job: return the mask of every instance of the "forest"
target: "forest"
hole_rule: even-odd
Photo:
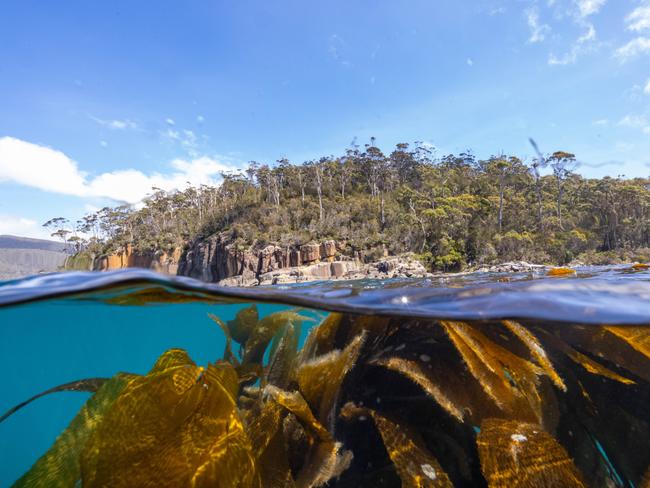
[[[437,157],[429,145],[400,143],[387,155],[371,140],[366,146],[353,145],[340,156],[330,156],[298,164],[282,159],[271,165],[252,162],[242,172],[224,174],[221,185],[193,187],[171,193],[155,188],[140,206],[106,207],[73,224],[59,216],[43,224],[77,252],[97,254],[112,252],[130,244],[137,251],[145,252],[182,247],[217,232],[228,232],[234,242],[243,247],[262,246],[271,243],[289,246],[330,239],[344,242],[352,257],[356,251],[369,261],[387,250],[390,254],[413,253],[431,270],[455,271],[473,266],[513,260],[562,265],[576,260],[591,264],[603,264],[620,260],[650,259],[650,178],[607,178],[591,179],[580,176],[575,155],[561,150],[526,161],[505,153],[481,161],[469,152]]]

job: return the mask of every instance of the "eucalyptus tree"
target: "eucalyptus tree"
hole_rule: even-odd
[[[544,168],[548,165],[547,159],[543,156],[536,143],[531,137],[529,140],[537,155],[537,158],[533,158],[530,164],[530,169],[534,179],[536,200],[537,202],[537,215],[538,225],[540,229],[543,227],[543,207],[541,183],[541,175],[540,170]]]
[[[567,178],[575,168],[576,164],[575,154],[562,151],[556,151],[550,156],[548,160],[553,171],[553,174],[556,180],[557,190],[557,195],[556,199],[557,207],[557,215],[559,222],[559,227],[563,229],[561,207],[564,189],[564,183]]]

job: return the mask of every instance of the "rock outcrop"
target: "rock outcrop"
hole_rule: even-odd
[[[278,284],[337,279],[381,279],[401,277],[422,277],[431,276],[420,262],[409,255],[394,257],[384,257],[381,261],[363,264],[358,253],[356,258],[346,256],[346,243],[332,240],[293,246],[267,245],[263,247],[242,246],[231,238],[231,234],[223,232],[194,242],[182,252],[179,248],[169,252],[135,252],[130,245],[124,250],[97,258],[93,269],[102,271],[133,267],[148,268],[162,273],[192,277],[207,282],[216,282],[225,286],[248,286]]]
[[[241,275],[222,280],[218,283],[225,286],[244,286],[267,285],[296,283],[312,281],[341,279],[348,280],[371,279],[406,278],[416,278],[431,277],[422,264],[409,255],[391,257],[374,263],[362,264],[356,260],[340,260],[329,262],[326,255],[325,261],[297,267],[283,268],[261,274],[256,278],[247,278]]]
[[[181,256],[181,249],[177,248],[170,252],[159,251],[151,252],[135,252],[130,245],[124,249],[109,255],[104,255],[96,258],[94,262],[93,269],[97,271],[106,271],[125,268],[148,268],[164,274],[176,275],[178,270],[178,266]]]
[[[515,273],[536,271],[543,270],[548,267],[544,265],[533,264],[522,261],[518,261],[516,262],[508,262],[490,266],[484,266],[477,269],[476,268],[476,272],[496,272],[500,273],[511,272]]]
[[[322,261],[327,261],[328,266],[336,263],[341,251],[333,240],[296,246],[282,246],[270,244],[262,248],[247,247],[243,249],[234,242],[228,233],[220,233],[193,243],[181,257],[178,268],[178,274],[193,277],[204,281],[219,282],[228,279],[227,283],[238,284],[249,284],[267,274],[282,270],[286,273],[314,265],[318,268]],[[317,274],[325,279],[330,278],[323,272]],[[331,273],[341,273],[340,265]],[[306,274],[311,276],[311,271],[307,269]]]
[[[262,274],[258,277],[257,282],[251,281],[245,281],[239,286],[243,286],[277,284],[284,284],[311,281],[338,279],[352,279],[347,277],[354,273],[358,272],[360,268],[357,261],[351,260],[349,261],[328,261],[302,266],[280,269]],[[240,282],[235,278],[231,278],[218,283],[229,286]]]

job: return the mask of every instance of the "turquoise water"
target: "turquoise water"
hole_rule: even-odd
[[[566,349],[554,350],[554,342],[547,342],[549,356],[562,377],[575,382],[566,395],[556,388],[560,419],[554,434],[569,448],[581,453],[590,445],[582,472],[599,467],[599,479],[607,478],[616,486],[630,486],[642,476],[650,443],[639,445],[639,439],[650,433],[650,417],[643,405],[650,401],[649,372],[645,367],[648,357],[639,355],[620,367],[616,354],[640,353],[623,340],[611,348],[595,343],[581,343],[583,335],[591,341],[599,324],[615,324],[647,327],[650,322],[650,271],[632,273],[620,268],[584,269],[574,277],[554,279],[532,274],[508,275],[509,283],[500,282],[505,276],[484,274],[437,281],[419,280],[343,283],[319,283],[301,286],[248,289],[225,289],[186,279],[174,279],[139,270],[103,274],[73,273],[0,283],[0,414],[30,397],[58,385],[86,378],[111,377],[120,372],[146,374],[161,354],[172,348],[184,348],[196,363],[204,366],[223,357],[225,342],[223,332],[207,315],[212,312],[225,322],[234,319],[238,311],[255,303],[261,317],[302,305],[302,312],[315,320],[302,326],[301,343],[311,324],[316,324],[328,314],[324,310],[392,317],[395,337],[412,334],[440,319],[473,321],[490,320],[518,319],[542,339],[547,331],[606,368],[596,373],[568,359]],[[0,486],[12,485],[50,447],[91,394],[67,391],[47,395],[27,405],[0,423]],[[396,378],[386,381],[370,367],[368,379],[379,383],[370,393],[357,386],[349,393],[354,397],[369,394],[377,409],[390,404],[399,411],[415,408],[415,420],[423,414],[415,407],[425,396],[414,391],[411,384],[396,383],[403,392],[393,394],[389,387]],[[372,352],[369,361],[391,350],[430,368],[436,351],[446,356],[451,350],[443,344],[447,336],[413,338],[405,350],[402,341]],[[576,418],[571,409],[576,401],[582,416],[593,411],[594,418],[578,419],[587,440],[572,441]],[[628,440],[621,433],[621,411],[633,418]],[[394,474],[387,473],[382,486],[398,486]],[[376,391],[382,391],[393,403],[380,404]],[[481,432],[477,425],[468,425],[470,438]],[[503,341],[503,333],[488,333],[491,341]],[[633,379],[633,387],[621,382],[617,374]],[[152,292],[144,298],[133,294],[142,291]],[[439,359],[457,361],[458,354]],[[592,397],[582,406],[587,389]],[[618,419],[608,428],[608,416]],[[575,388],[587,388],[575,397]],[[503,372],[513,382],[508,369]],[[357,441],[347,438],[352,447]],[[626,455],[635,452],[627,463]]]
[[[147,373],[160,355],[168,349],[176,347],[186,349],[197,364],[203,365],[221,358],[225,344],[223,333],[206,315],[213,312],[223,320],[231,320],[245,304],[156,304],[144,306],[115,306],[96,301],[59,299],[0,309],[0,370],[2,374],[0,400],[0,414],[33,395],[59,384],[90,377],[110,377],[119,372]],[[28,405],[0,424],[0,486],[8,486],[27,470],[50,446],[91,394],[81,392],[61,392],[46,396]],[[262,303],[258,308],[261,317],[290,307]]]

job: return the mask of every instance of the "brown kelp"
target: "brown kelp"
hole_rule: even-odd
[[[209,316],[227,337],[222,358],[201,368],[181,349],[164,352],[147,375],[120,374],[102,383],[55,443],[15,485],[20,486],[208,486],[239,487],[398,486],[413,487],[445,486],[640,486],[648,477],[650,428],[647,407],[650,376],[650,332],[644,327],[598,326],[515,321],[465,322],[330,314],[310,330],[302,347],[298,347],[301,327],[313,317],[298,309],[278,312],[261,318],[255,305],[241,310],[233,321],[224,322],[214,315]]]

